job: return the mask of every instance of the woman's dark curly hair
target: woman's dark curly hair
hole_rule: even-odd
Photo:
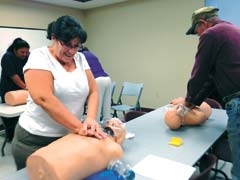
[[[7,51],[10,52],[14,52],[14,50],[17,50],[21,48],[28,48],[29,50],[30,46],[27,41],[23,40],[23,39],[19,37],[15,39],[14,40],[10,46],[8,47]]]
[[[67,15],[59,17],[56,21],[51,22],[48,26],[47,33],[47,39],[51,40],[51,36],[53,36],[57,39],[62,41],[65,43],[67,43],[71,40],[75,38],[79,38],[81,43],[83,43],[85,42],[87,38],[87,34],[86,32],[78,21],[74,18],[70,16]]]

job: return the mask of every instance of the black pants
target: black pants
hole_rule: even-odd
[[[7,139],[8,137],[7,141],[11,142],[13,138],[14,134],[15,127],[18,121],[19,117],[15,117],[11,118],[2,117],[2,119],[3,125],[6,133]]]
[[[12,142],[12,152],[16,166],[18,171],[26,166],[26,161],[29,155],[30,155],[34,152],[40,148],[45,146],[56,140],[60,138],[61,137],[48,137],[35,135],[30,133],[24,129],[18,124],[17,123],[15,131],[15,135]]]

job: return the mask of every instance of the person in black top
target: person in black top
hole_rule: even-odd
[[[0,93],[2,100],[2,102],[5,102],[4,96],[6,92],[14,90],[25,89],[26,89],[26,86],[24,80],[23,71],[23,67],[26,63],[28,58],[30,45],[29,47],[29,45],[26,41],[20,38],[16,38],[13,42],[9,47],[6,52],[3,56],[1,62],[2,69],[0,85]]]
[[[1,60],[1,64],[2,70],[1,74],[0,87],[0,93],[2,102],[5,103],[5,99],[4,97],[7,92],[15,90],[26,89],[26,86],[24,80],[23,70],[23,66],[26,64],[29,54],[30,45],[24,40],[20,38],[16,38],[8,48],[6,52],[3,56]],[[11,141],[13,137],[14,131],[15,126],[18,120],[18,117],[10,118],[6,118],[2,117],[3,124],[5,127],[7,135],[9,141]]]

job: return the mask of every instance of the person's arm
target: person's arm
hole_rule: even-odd
[[[92,73],[91,70],[86,70],[86,74],[88,79],[89,89],[89,94],[87,100],[87,114],[85,120],[83,124],[85,129],[87,129],[89,134],[94,134],[97,132],[99,133],[97,133],[101,138],[101,136],[105,137],[101,129],[101,127],[98,123],[96,119],[97,115],[99,99],[99,95],[97,85]]]
[[[214,37],[207,33],[200,35],[199,42],[197,52],[195,58],[195,62],[193,68],[192,67],[191,77],[187,83],[187,89],[186,100],[188,103],[188,107],[199,106],[200,106],[204,99],[208,97],[211,93],[215,87],[213,77],[215,66],[215,62],[216,58],[214,58],[218,56],[219,49],[212,50],[213,48],[211,47],[219,47],[218,42]]]
[[[181,104],[185,106],[190,109],[193,109],[197,106],[186,101],[186,98],[180,97],[179,97],[174,99],[169,103],[176,105]]]
[[[70,112],[60,101],[54,94],[53,79],[51,72],[44,70],[29,69],[25,71],[24,75],[25,77],[25,81],[28,88],[29,93],[31,97],[35,103],[43,108],[49,115],[53,119],[60,124],[64,126],[73,132],[76,133],[83,135],[87,135],[87,132],[83,130],[81,121]]]
[[[96,120],[98,108],[99,98],[99,94],[97,85],[92,73],[91,70],[86,70],[86,74],[88,79],[89,89],[89,94],[87,100],[87,106],[88,106],[87,110],[87,114],[86,119]]]
[[[185,114],[184,119],[185,119],[184,121],[184,125],[199,125],[203,123],[208,119],[212,112],[212,109],[211,108],[207,103],[203,102],[200,106],[196,106],[191,110]]]
[[[13,74],[15,75],[11,76],[12,81],[18,86],[22,89],[26,89],[26,85],[25,84],[22,80],[18,74]]]

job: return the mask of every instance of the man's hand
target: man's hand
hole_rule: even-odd
[[[186,101],[185,102],[185,106],[190,109],[196,108],[194,107],[197,106],[193,104]]]
[[[184,97],[177,97],[179,98],[174,98],[176,99],[171,100],[170,104],[176,105],[181,104],[187,107],[187,108],[192,109],[196,106],[195,105],[186,101]]]
[[[185,104],[185,98],[181,97],[177,97],[179,98],[176,98],[172,100],[171,100],[170,104],[176,105],[181,104]]]
[[[181,115],[179,116],[184,117],[185,114],[190,111],[190,109],[182,104],[178,104],[176,107],[176,108],[178,115]]]

